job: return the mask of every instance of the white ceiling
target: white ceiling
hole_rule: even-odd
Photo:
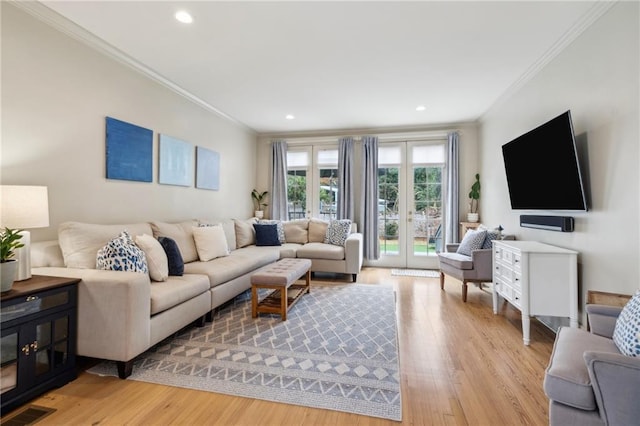
[[[67,1],[41,1],[47,6],[211,107],[260,133],[399,127],[419,127],[476,120],[499,99],[532,75],[601,13],[603,3],[574,1],[422,2],[287,2]],[[187,25],[177,22],[173,14],[182,8],[194,16],[194,23]],[[417,105],[425,105],[426,111],[416,112]],[[287,114],[295,115],[295,120],[285,120]]]

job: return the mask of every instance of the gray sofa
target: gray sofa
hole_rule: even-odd
[[[544,379],[544,389],[549,401],[549,425],[575,426],[608,425],[640,425],[640,358],[632,357],[621,354],[612,338],[617,318],[623,308],[601,305],[586,305],[591,332],[576,328],[562,327],[558,330],[552,354]]]
[[[135,357],[173,333],[194,322],[203,325],[206,317],[210,319],[212,310],[250,288],[250,278],[253,273],[283,257],[306,257],[312,260],[312,270],[350,274],[355,279],[362,265],[362,235],[352,231],[343,247],[321,243],[328,223],[313,219],[283,224],[290,237],[282,246],[256,247],[252,225],[256,220],[228,220],[219,221],[188,221],[172,224],[160,222],[114,225],[100,225],[71,222],[60,224],[58,240],[33,243],[32,250],[32,274],[79,278],[77,355],[116,361],[120,378],[125,378],[131,374]],[[149,274],[95,269],[97,251],[125,229],[132,235],[144,234],[169,237],[175,240],[185,263],[183,276],[169,276],[166,281],[151,281]],[[230,254],[204,262],[199,260],[192,229],[201,222],[221,222]]]

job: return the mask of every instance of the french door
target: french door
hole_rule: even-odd
[[[445,141],[417,141],[396,143],[380,144],[378,156],[379,191],[378,220],[380,259],[371,263],[380,266],[406,268],[437,269],[438,265],[436,253],[442,249],[444,223],[443,200],[443,174],[445,163]]]

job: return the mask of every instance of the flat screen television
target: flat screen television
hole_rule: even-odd
[[[502,150],[512,209],[525,210],[565,210],[586,211],[587,207],[573,129],[570,110],[558,116],[502,146]]]

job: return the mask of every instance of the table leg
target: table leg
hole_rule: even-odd
[[[258,295],[256,286],[252,285],[251,292],[252,290],[252,318],[256,318],[258,316],[257,315]]]
[[[287,318],[288,302],[287,288],[286,285],[280,290],[281,302],[281,313],[282,321],[286,321]]]

